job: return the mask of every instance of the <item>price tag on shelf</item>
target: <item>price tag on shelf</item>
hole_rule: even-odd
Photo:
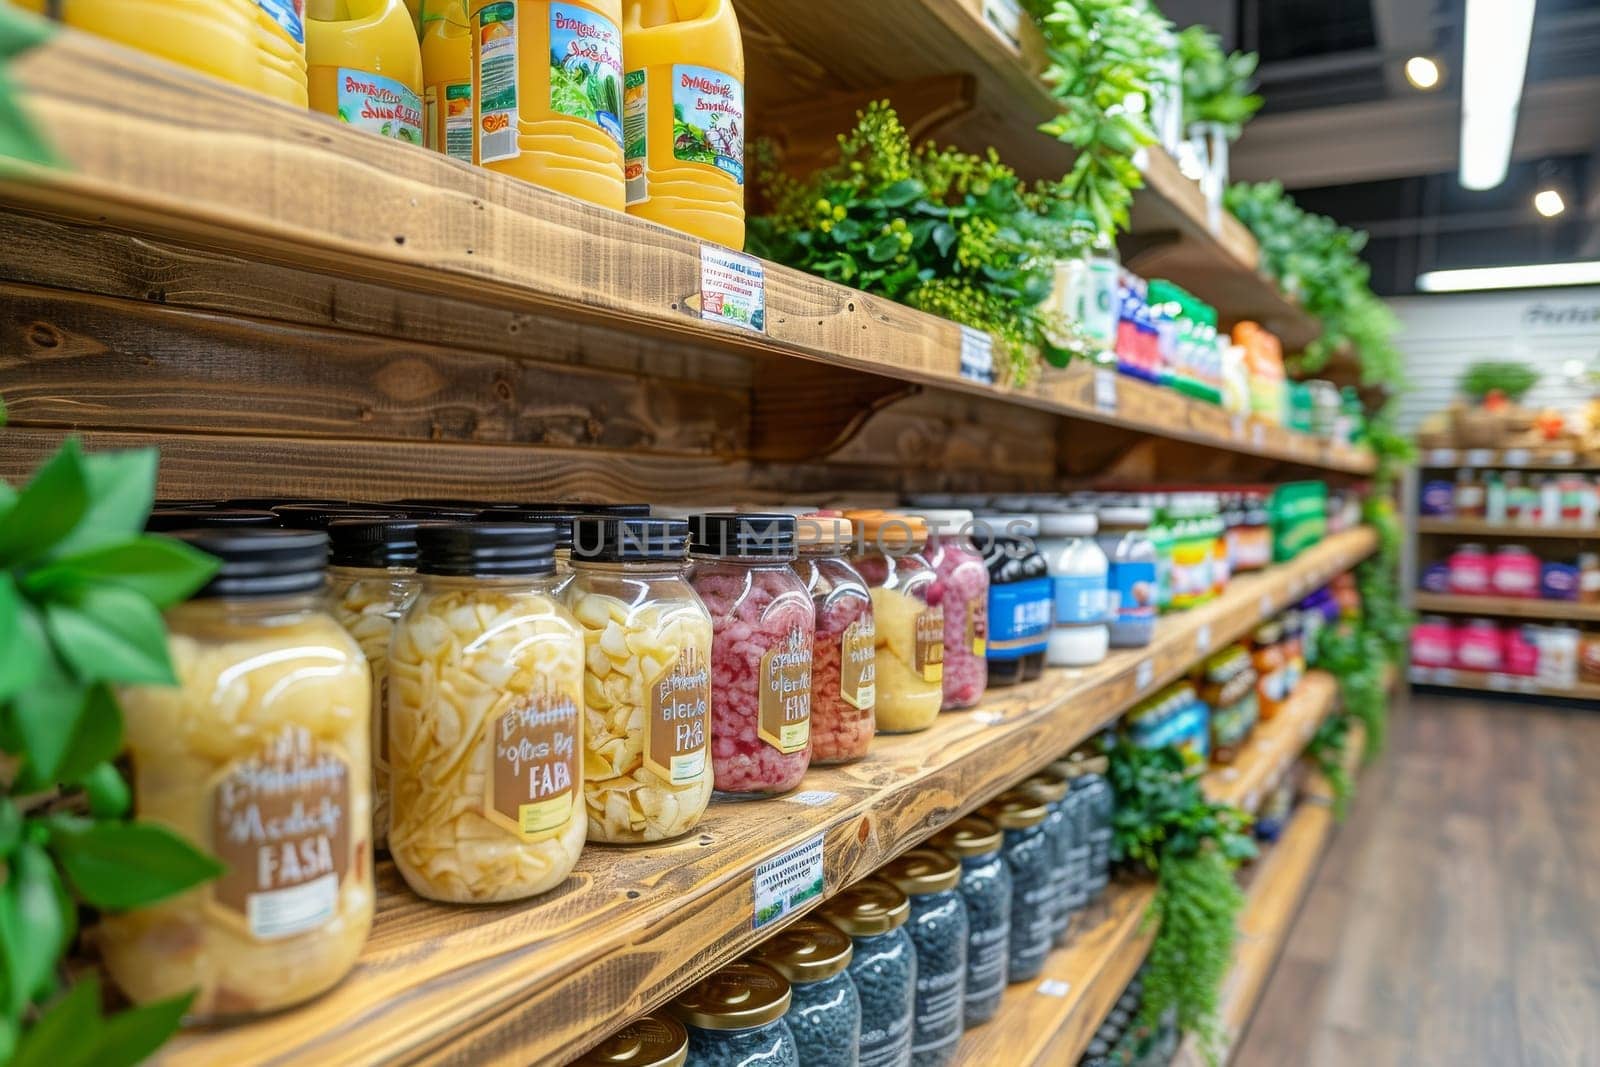
[[[789,802],[798,803],[810,807],[816,807],[823,806],[838,798],[837,792],[817,790],[809,790],[790,794],[782,799]]]
[[[982,0],[983,22],[1005,43],[1020,56],[1023,15],[1020,0]]]
[[[1251,442],[1253,447],[1259,450],[1264,447],[1265,441],[1265,428],[1264,424],[1258,421],[1251,424]]]
[[[758,930],[794,912],[803,905],[822,896],[824,891],[823,850],[824,835],[819,833],[811,839],[760,865],[754,877],[753,928]]]
[[[1116,372],[1108,369],[1096,369],[1094,373],[1094,408],[1101,413],[1115,415],[1118,408],[1118,397]]]
[[[1549,464],[1560,466],[1567,466],[1575,464],[1577,459],[1576,454],[1570,450],[1552,451],[1548,457]]]
[[[1231,437],[1235,440],[1240,440],[1245,436],[1246,430],[1246,421],[1243,416],[1237,414],[1232,416],[1230,423],[1230,429]]]
[[[1524,467],[1530,464],[1532,457],[1528,449],[1516,448],[1503,451],[1501,460],[1504,465],[1512,467]]]
[[[702,244],[701,249],[701,278],[700,311],[702,319],[765,334],[764,267],[759,259],[714,244]]]
[[[1425,466],[1440,467],[1452,467],[1457,465],[1458,455],[1456,449],[1444,448],[1437,448],[1427,451],[1425,459]]]
[[[1257,791],[1252,790],[1251,792],[1247,793],[1243,799],[1242,804],[1243,809],[1248,812],[1254,812],[1259,808],[1260,802],[1260,797]]]
[[[1258,617],[1264,620],[1270,618],[1274,612],[1274,602],[1273,597],[1269,594],[1263,594],[1260,600]]]
[[[993,356],[993,338],[988,332],[961,325],[960,377],[991,386],[996,381]]]
[[[1514,679],[1514,689],[1519,692],[1527,694],[1538,694],[1540,691],[1540,687],[1536,678],[1523,676],[1519,676]]]
[[[1154,666],[1152,660],[1146,659],[1137,664],[1135,678],[1136,690],[1141,692],[1148,688],[1153,680]]]
[[[1210,651],[1212,638],[1210,624],[1204,624],[1197,630],[1195,645],[1197,653],[1201,655],[1205,655]]]
[[[1496,452],[1491,449],[1473,449],[1466,452],[1465,465],[1471,467],[1481,467],[1494,465],[1496,458]]]
[[[1072,987],[1068,982],[1057,979],[1044,979],[1036,988],[1037,994],[1058,998],[1064,998],[1069,995]]]
[[[1452,685],[1456,683],[1457,679],[1457,673],[1454,669],[1444,668],[1438,668],[1433,671],[1433,679],[1435,683],[1443,685]]]

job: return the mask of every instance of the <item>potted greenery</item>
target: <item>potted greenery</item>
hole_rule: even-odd
[[[1452,412],[1453,432],[1458,446],[1468,448],[1485,448],[1502,447],[1509,438],[1530,428],[1533,422],[1532,414],[1521,408],[1519,404],[1538,382],[1541,374],[1525,363],[1506,361],[1477,361],[1468,366],[1460,380],[1460,390],[1471,403],[1457,405]]]

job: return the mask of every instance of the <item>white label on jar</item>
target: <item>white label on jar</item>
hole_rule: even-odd
[[[995,372],[993,356],[993,338],[988,332],[965,326],[960,326],[961,339],[959,373],[961,378],[989,385],[995,383]]]
[[[764,270],[760,260],[717,245],[701,244],[701,316],[703,320],[721,323],[765,334],[765,309]]]
[[[333,919],[336,912],[339,882],[338,875],[330,873],[307,883],[274,892],[251,894],[248,899],[248,924],[252,935],[260,940],[270,940],[317,928]]]
[[[1106,369],[1096,369],[1094,379],[1094,405],[1097,411],[1108,414],[1116,414],[1118,407],[1118,397],[1116,372]]]
[[[823,855],[824,835],[819,833],[807,841],[760,865],[753,878],[753,929],[758,930],[796,911],[800,906],[823,895],[824,889]]]
[[[1037,994],[1058,998],[1065,998],[1071,992],[1072,986],[1068,982],[1057,979],[1045,979],[1040,982],[1036,989]]]

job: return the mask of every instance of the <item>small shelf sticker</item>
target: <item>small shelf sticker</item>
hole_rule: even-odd
[[[1562,450],[1550,453],[1549,457],[1549,461],[1552,465],[1565,466],[1575,465],[1577,459],[1576,454],[1570,450]]]
[[[1232,438],[1236,440],[1242,439],[1245,435],[1246,422],[1243,416],[1236,414],[1232,416],[1230,423],[1230,430]]]
[[[824,891],[823,850],[824,835],[820,834],[760,865],[756,872],[753,885],[753,929],[758,930],[794,912],[803,905],[822,896]]]
[[[1209,623],[1201,626],[1196,635],[1196,640],[1195,645],[1197,653],[1203,655],[1209,652],[1211,647],[1211,631]]]
[[[1467,452],[1465,460],[1467,466],[1471,467],[1494,466],[1496,454],[1493,449],[1472,449]]]
[[[1114,415],[1118,408],[1118,397],[1116,372],[1106,369],[1096,369],[1094,380],[1094,405],[1096,410],[1102,413]]]
[[[1263,423],[1259,422],[1254,422],[1251,426],[1251,435],[1252,447],[1259,449],[1264,448],[1265,438],[1265,427]]]
[[[1136,689],[1141,692],[1149,687],[1153,679],[1154,667],[1152,660],[1146,659],[1137,665],[1135,679]]]
[[[1260,600],[1259,611],[1259,617],[1264,620],[1270,618],[1274,611],[1274,602],[1271,594],[1263,594]]]
[[[1531,461],[1531,453],[1526,449],[1506,449],[1502,456],[1502,463],[1507,466],[1516,467],[1528,466]]]
[[[1071,983],[1057,979],[1044,979],[1037,987],[1037,992],[1041,995],[1057,998],[1065,998],[1071,993]]]
[[[764,267],[759,259],[717,245],[705,244],[701,246],[701,319],[750,330],[759,333],[765,333]]]
[[[784,798],[788,802],[798,803],[810,807],[824,806],[837,798],[839,794],[835,792],[819,790],[809,790],[791,794]]]
[[[1451,467],[1456,465],[1458,456],[1456,450],[1448,448],[1439,448],[1428,451],[1426,458],[1427,466],[1444,467]]]
[[[991,386],[995,383],[995,375],[993,355],[993,338],[988,332],[965,326],[961,326],[960,377]]]
[[[1020,0],[983,0],[983,18],[986,25],[1017,54],[1021,55],[1021,38],[1022,16]]]

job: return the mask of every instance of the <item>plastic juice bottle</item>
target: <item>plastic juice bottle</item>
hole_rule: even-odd
[[[424,0],[423,31],[421,46],[424,80],[425,141],[427,147],[468,163],[472,162],[472,131],[473,127],[471,31],[468,24],[465,0]]]
[[[474,92],[473,159],[480,165],[620,212],[625,209],[622,120],[623,99],[622,0],[470,0]]]
[[[62,0],[58,15],[63,23],[252,89],[262,89],[261,59],[258,48],[255,0]],[[20,0],[19,7],[42,14],[49,8],[48,0]]]
[[[405,4],[412,19],[414,28],[420,38],[423,31],[423,25],[425,13],[424,9],[429,5],[429,0],[404,0]]]
[[[306,25],[311,107],[357,128],[417,145],[423,144],[422,67],[420,48],[402,0],[309,0]]]
[[[305,0],[254,0],[262,82],[261,88],[268,95],[299,108],[308,108],[308,76],[304,24]]]
[[[745,108],[744,61],[741,36],[731,0],[626,0],[623,23],[624,50],[628,68],[625,84],[624,113],[628,212],[731,248],[743,249],[745,234],[744,181]]]

